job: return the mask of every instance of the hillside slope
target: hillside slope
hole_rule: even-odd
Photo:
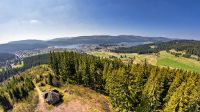
[[[46,80],[49,74],[54,74],[52,70],[50,69],[48,65],[42,65],[31,68],[19,75],[25,76],[28,75],[32,77],[32,81],[35,82],[35,88],[31,93],[31,90],[29,96],[24,98],[20,101],[14,103],[12,111],[15,112],[24,112],[22,111],[29,112],[33,112],[34,109],[37,112],[79,112],[77,111],[86,112],[95,112],[93,111],[102,112],[112,112],[112,108],[110,102],[107,97],[88,88],[79,85],[67,84],[60,87],[54,87],[47,84],[46,85]],[[55,106],[50,105],[45,102],[42,95],[44,91],[52,90],[53,89],[57,89],[62,94],[63,98],[63,102]],[[0,112],[4,110],[1,109],[1,101],[0,104]],[[2,89],[0,86],[0,90]]]

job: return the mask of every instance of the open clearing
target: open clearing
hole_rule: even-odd
[[[36,110],[38,110],[35,112],[110,112],[114,111],[112,109],[111,103],[109,101],[108,97],[105,96],[95,91],[83,86],[79,85],[66,84],[66,85],[60,88],[54,87],[48,85],[40,87],[40,89],[38,93],[41,95],[42,92],[39,92],[42,91],[44,91],[43,92],[47,90],[57,89],[63,96],[63,101],[62,103],[55,106],[49,105],[48,104],[44,102],[43,98],[40,96],[40,99],[38,106]]]
[[[12,67],[15,68],[20,68],[24,66],[24,62],[22,60],[21,63],[19,63],[15,65],[13,63]]]
[[[181,69],[189,71],[200,72],[200,62],[196,60],[191,58],[177,57],[171,54],[166,52],[167,51],[162,51],[158,54],[160,55],[152,54],[146,54],[128,53],[121,53],[103,52],[88,52],[88,54],[89,54],[100,57],[108,58],[112,58],[112,56],[113,56],[120,59],[124,62],[128,62],[128,60],[133,59],[134,61],[134,63],[142,63],[146,59],[147,62],[153,65],[155,65],[163,67],[168,67]]]
[[[178,57],[175,56],[164,51],[162,51],[161,53],[160,51],[160,55],[157,59],[157,65],[160,66],[168,66],[174,68],[179,68],[185,70],[191,71],[200,72],[200,62],[190,58]]]
[[[157,61],[156,59],[156,55],[148,54],[144,54],[140,55],[136,53],[121,53],[105,52],[88,52],[88,54],[100,57],[108,58],[112,58],[112,56],[113,56],[120,59],[124,62],[127,62],[131,59],[135,60],[134,61],[134,63],[141,63],[145,61],[145,60],[149,63],[153,65],[156,65]]]

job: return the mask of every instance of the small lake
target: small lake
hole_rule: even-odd
[[[60,48],[73,49],[80,49],[80,46],[83,44],[77,44],[73,45],[67,45],[57,46],[53,46],[56,48]]]

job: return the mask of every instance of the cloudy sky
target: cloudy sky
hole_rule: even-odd
[[[122,34],[148,36],[163,36],[168,37],[177,38],[200,39],[200,1],[198,0],[0,0],[0,43],[4,43],[10,41],[25,39],[41,39],[43,40],[60,37],[66,37],[84,35],[117,35]]]

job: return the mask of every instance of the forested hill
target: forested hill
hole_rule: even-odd
[[[178,51],[186,51],[187,54],[191,54],[198,55],[200,58],[200,41],[190,40],[173,40],[175,41],[163,42],[155,43],[151,44],[141,45],[131,47],[123,48],[119,48],[115,50],[113,50],[114,52],[121,53],[137,53],[141,54],[152,53],[157,53],[163,50],[169,50],[174,49]]]
[[[170,41],[171,39],[163,37],[147,37],[128,35],[113,36],[105,35],[96,35],[94,36],[83,36],[67,38],[59,38],[46,41],[36,40],[27,40],[15,41],[5,44],[0,44],[0,52],[13,52],[11,53],[21,50],[32,50],[40,48],[45,48],[49,46],[67,45],[80,44],[108,44],[112,43],[113,44],[117,44],[125,42],[125,43],[144,42],[161,42]]]
[[[15,55],[14,54],[6,53],[0,53],[0,62],[5,62],[6,60],[10,60],[15,58]]]
[[[49,44],[58,45],[64,45],[81,44],[117,44],[125,42],[125,43],[142,42],[161,42],[170,41],[171,39],[163,37],[146,37],[130,35],[121,35],[117,36],[103,35],[95,35],[93,36],[82,36],[70,38],[61,38],[55,39],[48,41]]]

